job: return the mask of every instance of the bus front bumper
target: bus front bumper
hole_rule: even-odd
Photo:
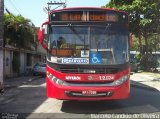
[[[121,99],[127,99],[129,97],[130,91],[130,81],[129,79],[122,84],[123,85],[117,86],[109,86],[97,87],[89,86],[91,87],[77,86],[62,86],[58,85],[53,82],[48,78],[46,78],[47,84],[47,96],[51,98],[54,98],[62,100],[104,100]]]

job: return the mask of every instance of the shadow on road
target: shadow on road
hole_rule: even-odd
[[[141,83],[136,81],[130,80],[131,84],[132,87],[139,88],[144,90],[155,91],[159,92],[160,91],[155,88]],[[141,80],[141,82],[142,82],[142,81]]]
[[[40,76],[22,76],[24,77],[11,78],[5,79],[4,82],[4,89],[6,90],[18,87],[24,85],[26,85],[33,82],[38,80],[44,77]],[[39,85],[39,82],[38,83]]]
[[[104,113],[132,113],[150,113],[159,112],[160,110],[160,102],[159,104],[160,98],[160,92],[155,89],[153,91],[150,87],[144,86],[148,88],[143,88],[139,86],[131,85],[131,92],[130,97],[126,100],[118,100],[100,101],[63,101],[61,111],[66,113],[85,114]]]
[[[24,85],[19,85],[19,86],[15,88],[11,88],[5,91],[6,92],[2,95],[0,95],[0,113],[4,115],[0,115],[2,116],[6,116],[7,117],[9,113],[14,119],[14,115],[18,115],[18,118],[24,118],[31,114],[46,100],[47,100],[46,91],[44,86],[40,86],[45,83],[45,79],[41,78],[28,83]]]

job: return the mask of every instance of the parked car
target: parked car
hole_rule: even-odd
[[[45,76],[46,74],[46,63],[36,63],[33,68],[33,75],[38,75]]]
[[[137,61],[131,60],[130,63],[131,68],[131,72],[133,72],[137,73],[138,71],[138,63],[135,62]]]
[[[0,80],[0,94],[3,93],[4,93],[3,83],[4,82]]]
[[[157,67],[158,72],[160,72],[160,66]]]

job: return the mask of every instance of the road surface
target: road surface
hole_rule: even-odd
[[[133,86],[131,84],[131,93],[129,99],[125,100],[100,101],[64,101],[48,98],[46,97],[46,93],[45,86],[46,86],[44,78],[39,78],[35,80],[26,84],[6,90],[4,94],[0,96],[0,112],[2,117],[9,116],[15,117],[17,116],[21,116],[31,118],[29,117],[41,118],[53,118],[57,117],[68,118],[91,118],[91,114],[132,114],[151,113],[155,114],[156,113],[160,114],[160,92],[157,90],[149,90],[144,88]]]

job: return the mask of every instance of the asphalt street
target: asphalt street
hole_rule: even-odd
[[[99,101],[65,101],[48,98],[47,99],[45,87],[46,86],[45,82],[45,78],[38,78],[26,84],[19,85],[21,86],[11,88],[5,91],[4,95],[0,95],[0,113],[4,116],[8,114],[13,114],[13,116],[17,116],[15,114],[21,115],[22,116],[26,118],[34,117],[37,118],[61,118],[59,117],[66,118],[90,118],[91,114],[131,114],[152,113],[159,113],[160,115],[160,92],[157,90],[147,89],[142,87],[134,86],[131,85],[131,93],[129,99],[125,100],[121,100]]]

